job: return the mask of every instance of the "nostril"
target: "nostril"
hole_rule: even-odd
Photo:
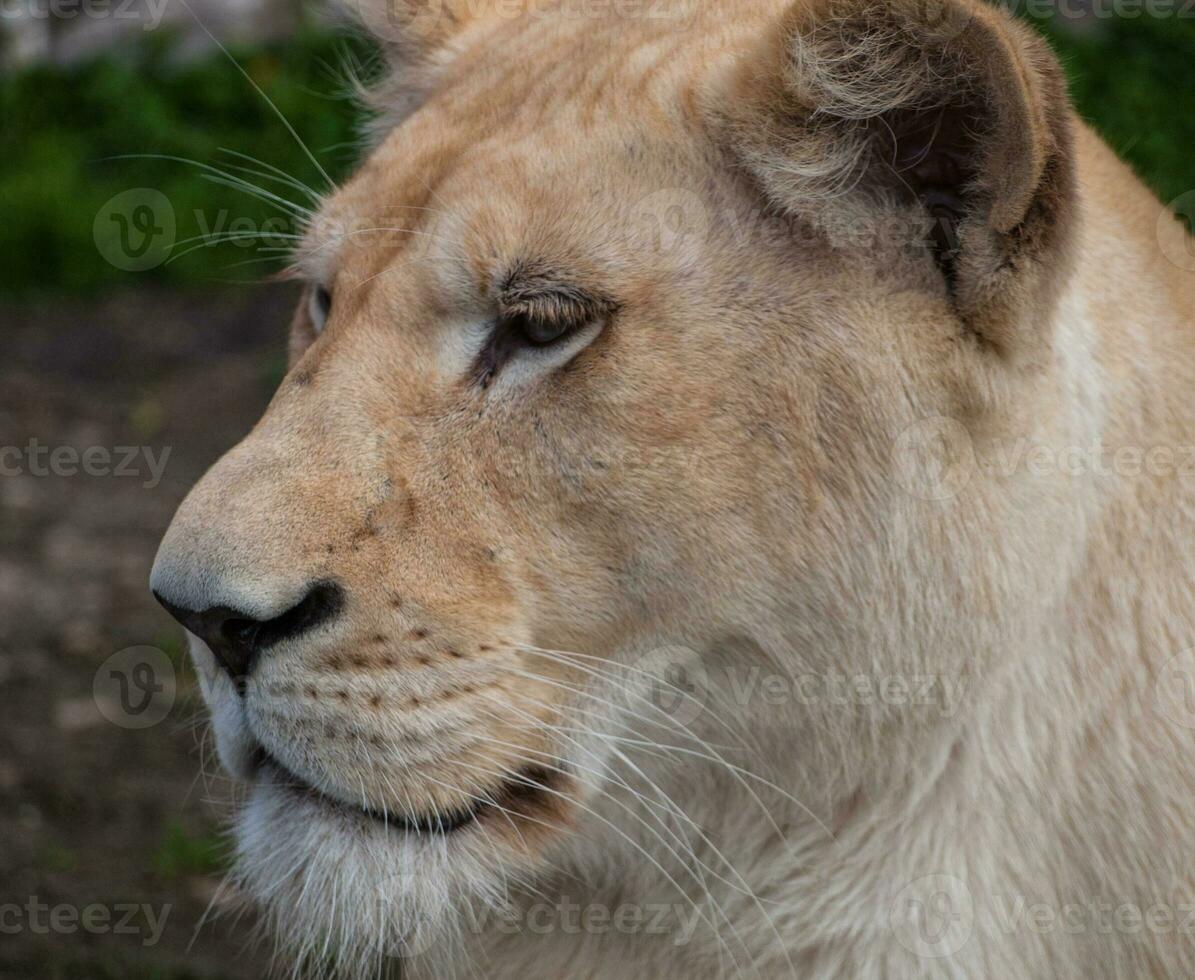
[[[261,619],[246,615],[244,611],[225,605],[215,606],[196,611],[170,601],[155,591],[154,595],[167,611],[187,629],[202,639],[243,694],[245,681],[261,651],[281,641],[297,637],[335,618],[344,606],[344,592],[335,582],[323,581],[309,587],[302,600],[274,617]]]
[[[250,619],[236,619],[234,629],[242,632],[258,650],[282,641],[299,635],[335,618],[344,606],[344,595],[342,590],[335,582],[319,582],[310,587],[304,598],[297,604],[269,621],[257,621]]]

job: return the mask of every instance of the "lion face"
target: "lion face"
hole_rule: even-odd
[[[383,949],[464,897],[491,894],[511,870],[530,873],[592,818],[619,731],[646,715],[629,690],[649,681],[655,651],[682,649],[697,662],[729,638],[747,639],[766,656],[829,669],[851,654],[853,604],[885,588],[893,529],[916,536],[927,505],[892,476],[891,447],[921,418],[970,416],[1007,370],[987,348],[1018,353],[1007,311],[984,303],[1003,267],[985,268],[1000,209],[1023,188],[976,185],[975,171],[925,175],[967,245],[940,250],[922,226],[926,193],[911,175],[903,198],[867,164],[836,206],[817,176],[779,170],[779,154],[861,134],[802,113],[789,44],[803,17],[761,4],[687,12],[682,22],[587,16],[482,17],[425,40],[416,108],[394,124],[353,179],[325,199],[295,262],[308,285],[291,329],[291,369],[263,419],[189,494],[164,540],[152,575],[155,592],[188,629],[224,765],[252,785],[238,835],[244,880],[296,936],[335,929],[342,947]],[[1055,243],[1043,232],[1025,245],[1016,280],[996,291],[1023,305],[1045,303],[1032,272]],[[1057,148],[1043,120],[1041,157],[1018,227],[1058,218],[1035,210]],[[988,14],[927,44],[985,46]],[[944,129],[907,123],[910,145],[932,161]],[[315,894],[328,882],[355,913],[333,924]],[[967,144],[978,169],[996,149]],[[984,111],[958,99],[961,120]]]

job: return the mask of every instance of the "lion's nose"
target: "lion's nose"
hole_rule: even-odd
[[[228,605],[219,605],[197,610],[166,599],[156,588],[152,593],[166,610],[188,630],[204,641],[241,692],[259,653],[270,646],[287,639],[295,638],[335,618],[344,606],[344,592],[334,581],[315,582],[299,602],[270,618],[256,618]]]

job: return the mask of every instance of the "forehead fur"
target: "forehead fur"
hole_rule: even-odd
[[[325,280],[348,262],[359,281],[379,273],[402,254],[431,256],[483,285],[506,274],[509,263],[547,263],[581,275],[602,262],[603,244],[625,236],[627,212],[635,209],[647,186],[661,192],[703,184],[715,149],[704,133],[703,94],[724,67],[724,75],[759,30],[748,22],[691,11],[680,20],[665,11],[654,17],[628,18],[611,11],[605,14],[499,16],[466,27],[417,60],[397,60],[393,71],[369,95],[379,112],[375,127],[376,146],[354,177],[327,200],[299,257],[310,278]],[[759,21],[761,6],[748,7]]]
[[[580,125],[612,121],[650,104],[654,111],[668,116],[677,107],[693,109],[692,100],[675,100],[673,85],[697,66],[708,67],[780,15],[784,4],[735,0],[717,4],[694,0],[488,0],[352,0],[362,21],[380,41],[388,57],[388,73],[369,93],[369,103],[378,115],[372,133],[380,141],[403,119],[438,93],[451,89],[470,104],[455,104],[486,124],[510,124],[516,116],[535,126],[552,105],[567,105]],[[470,79],[489,96],[480,104],[467,99]]]

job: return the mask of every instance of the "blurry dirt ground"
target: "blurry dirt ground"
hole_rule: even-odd
[[[195,929],[220,884],[229,849],[219,830],[228,808],[226,782],[201,778],[202,711],[179,631],[148,595],[147,579],[158,539],[191,483],[253,425],[282,373],[286,323],[295,294],[282,286],[248,291],[198,293],[130,292],[84,303],[0,308],[5,357],[0,363],[0,447],[20,447],[24,457],[0,457],[0,978],[90,980],[154,978],[260,978],[266,974],[266,956],[251,943],[250,919],[227,914]],[[92,691],[97,672],[110,656],[128,647],[149,645],[163,651],[176,686],[173,706],[164,721],[139,731],[105,718]],[[160,484],[153,486],[144,454],[135,461],[140,475],[33,475],[26,448],[32,438],[45,447],[150,446],[156,458],[170,449]],[[116,935],[114,930],[128,902],[167,917],[159,942],[151,943],[146,916],[140,912]],[[108,928],[95,910],[86,929],[78,916],[95,903],[109,910]]]

